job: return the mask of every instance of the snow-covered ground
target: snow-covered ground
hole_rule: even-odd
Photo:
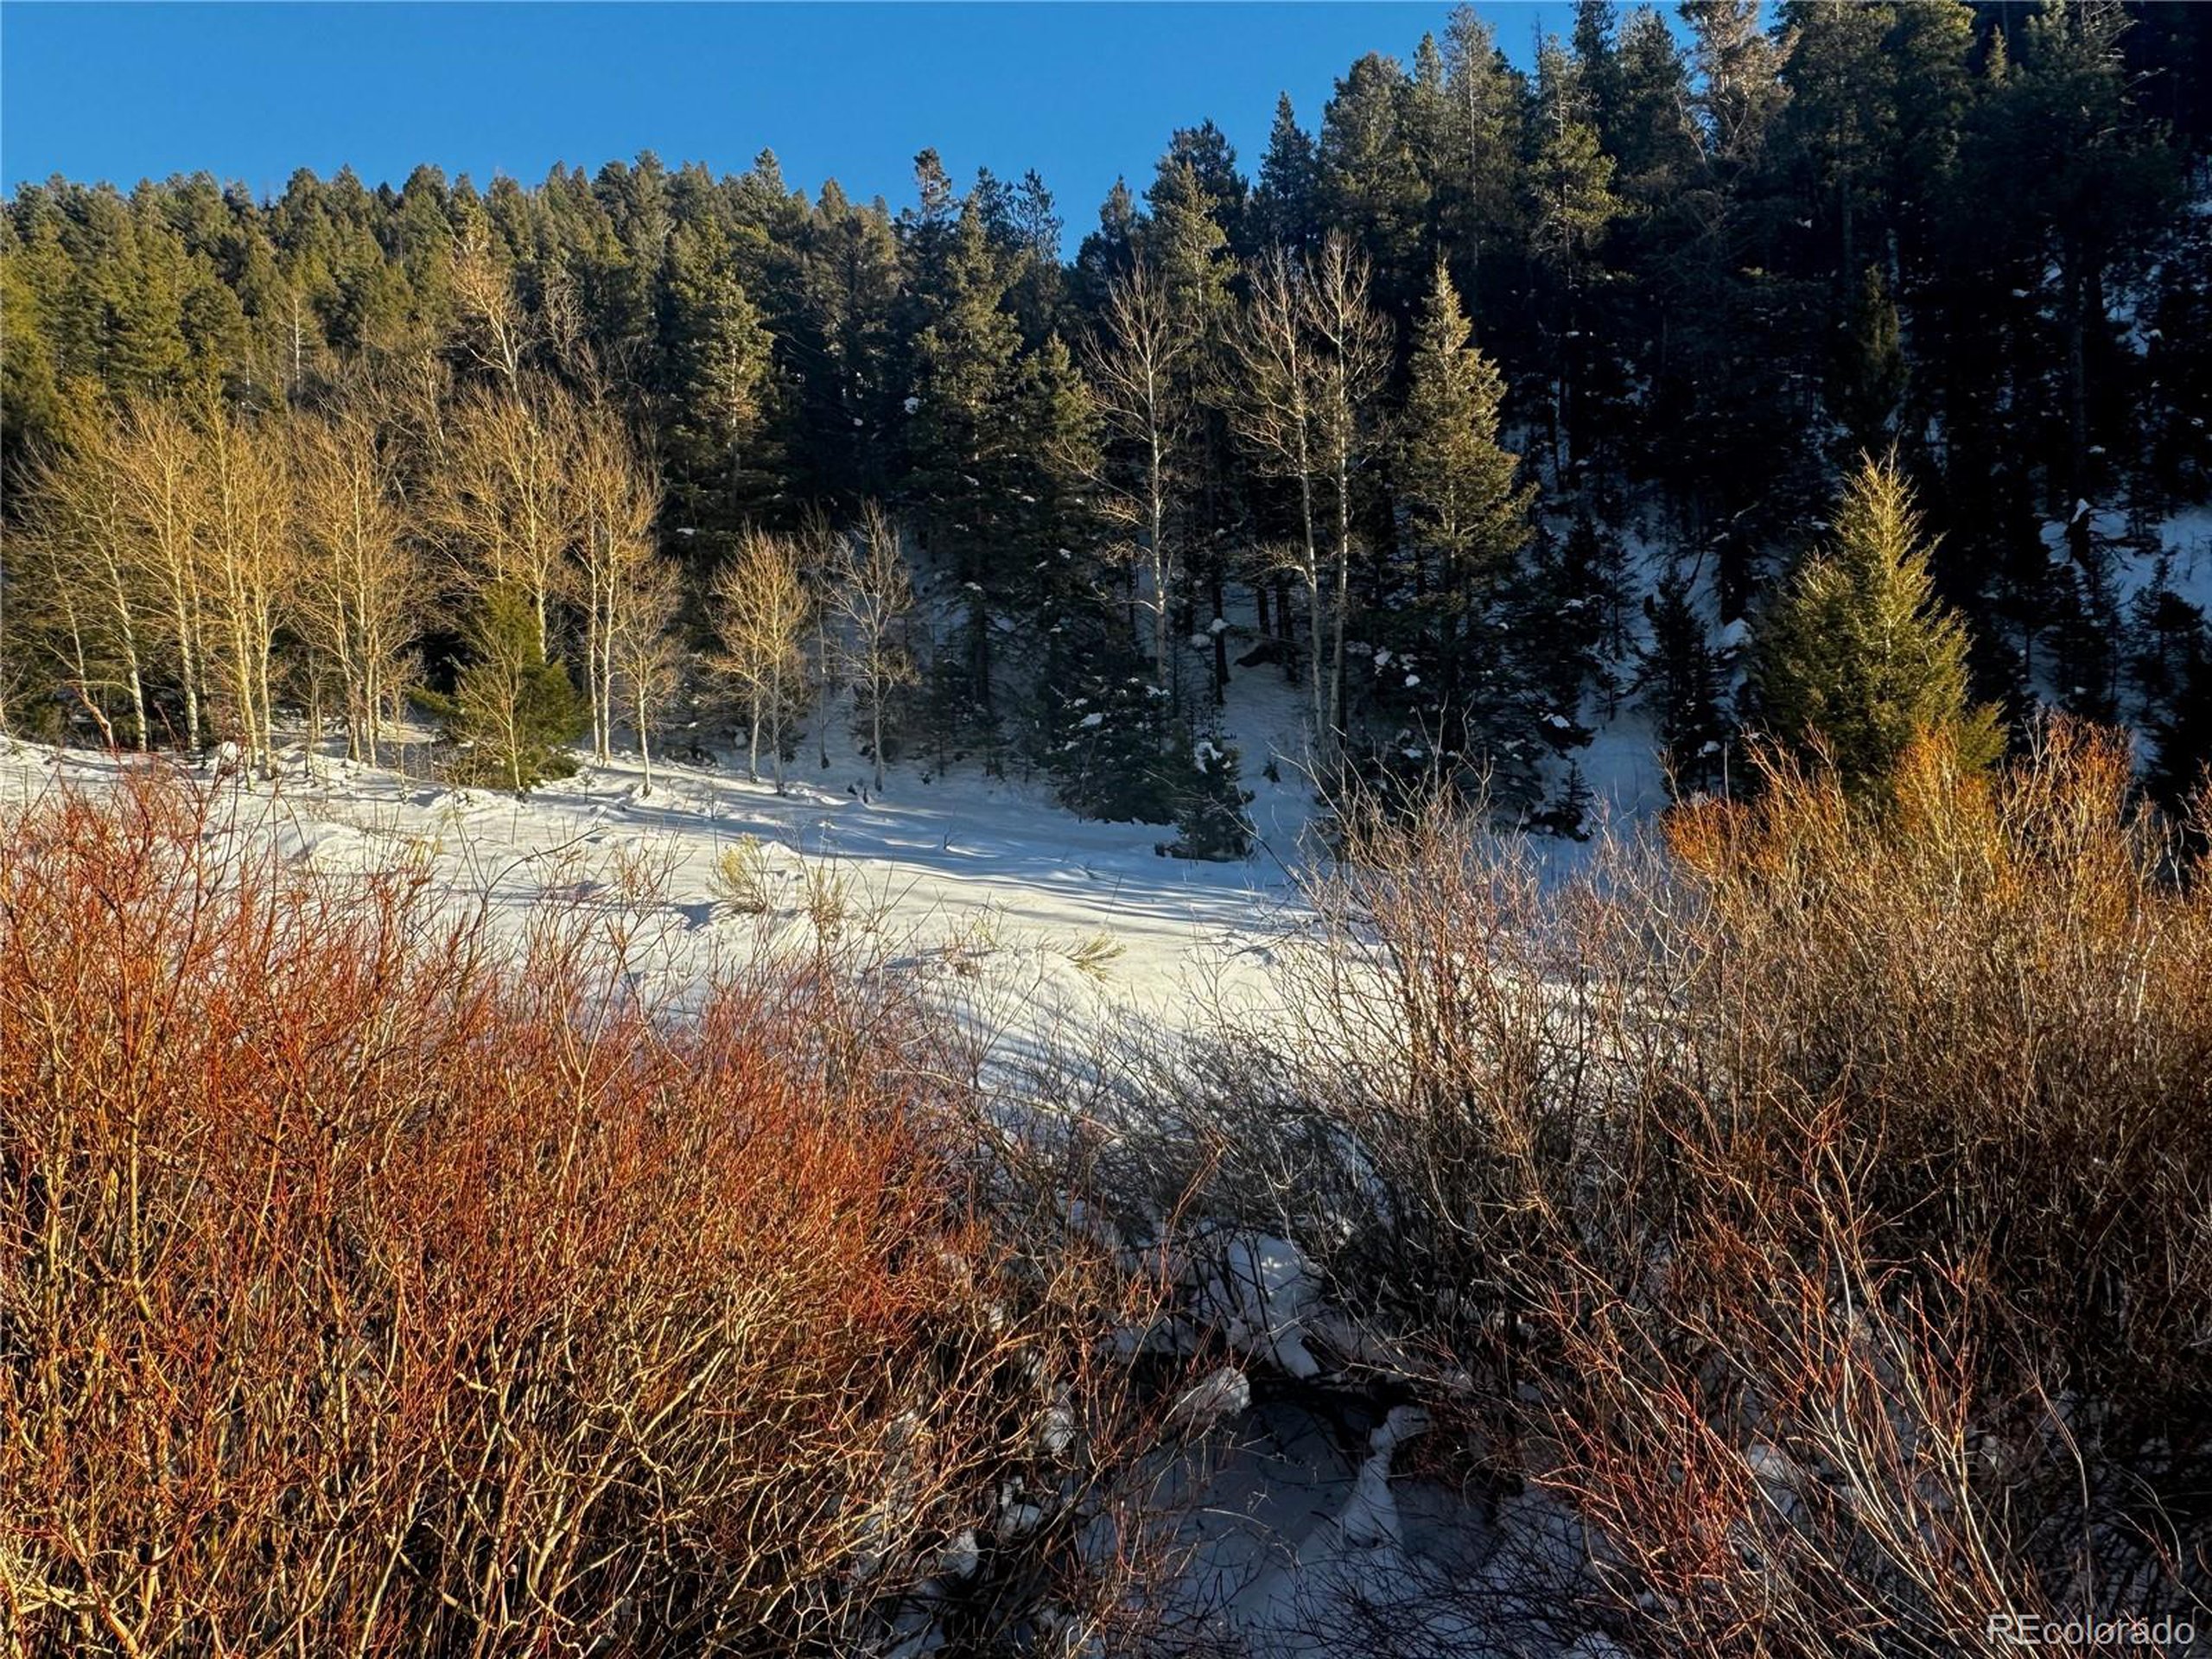
[[[487,899],[495,925],[516,928],[540,905],[634,906],[639,964],[675,1003],[719,964],[758,950],[812,944],[810,887],[843,885],[848,929],[868,929],[868,955],[945,982],[989,1035],[1021,1041],[1133,1014],[1156,1027],[1187,1027],[1218,998],[1246,1008],[1267,995],[1268,942],[1304,916],[1286,862],[1267,849],[1234,865],[1192,862],[1154,851],[1173,831],[1150,824],[1084,823],[1052,804],[1041,786],[899,768],[876,796],[865,765],[848,756],[823,771],[810,753],[789,770],[784,791],[728,769],[654,764],[650,793],[638,757],[626,754],[517,798],[317,754],[312,768],[299,745],[284,751],[277,779],[251,783],[194,773],[225,830],[270,838],[283,855],[335,874],[422,864],[456,899]],[[0,743],[0,801],[18,804],[64,784],[103,790],[127,761],[90,752]],[[751,914],[721,897],[715,874],[725,854],[749,842],[757,848],[770,908]],[[1296,843],[1291,808],[1281,805],[1270,827]]]

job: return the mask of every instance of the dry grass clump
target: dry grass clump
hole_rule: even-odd
[[[1570,1508],[1587,1538],[1579,1618],[1643,1654],[2001,1653],[1990,1613],[2206,1615],[2212,1588],[2212,875],[2131,804],[2126,752],[2111,735],[2057,723],[2031,755],[1992,779],[1962,771],[1940,742],[1915,748],[1880,808],[1853,805],[1832,779],[1770,761],[1751,798],[1685,809],[1656,846],[1616,848],[1587,874],[1554,880],[1441,804],[1351,817],[1350,861],[1319,893],[1327,925],[1300,975],[1298,1044],[1242,1035],[1173,1103],[1173,1135],[1219,1150],[1220,1186],[1203,1201],[1296,1238],[1360,1333],[1338,1363],[1424,1393],[1442,1427],[1420,1444],[1440,1473],[1545,1488]],[[1173,1162],[1166,1136],[1130,1155]]]
[[[1085,936],[1064,948],[1064,953],[1073,966],[1095,978],[1104,980],[1114,963],[1127,953],[1127,946],[1109,931],[1102,930]]]
[[[496,945],[480,918],[441,914],[419,877],[319,878],[210,830],[187,787],[138,783],[105,802],[59,794],[0,823],[0,1624],[21,1652],[137,1655],[861,1652],[925,1619],[966,1633],[1111,1630],[1129,1616],[1142,1528],[1126,1524],[1125,1490],[1157,1441],[1141,1402],[1095,1357],[1146,1290],[1096,1250],[978,1217],[951,1127],[969,1108],[937,1031],[896,996],[826,974],[771,970],[721,985],[695,1021],[657,1019],[588,929],[553,913],[515,950]]]
[[[741,915],[764,915],[772,911],[776,905],[776,888],[779,874],[759,837],[747,835],[720,849],[709,871],[709,885],[716,898]]]

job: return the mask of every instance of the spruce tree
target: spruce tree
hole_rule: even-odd
[[[685,525],[734,532],[747,508],[771,493],[780,469],[764,442],[771,399],[769,336],[736,274],[728,239],[711,219],[700,227],[683,226],[671,238],[663,285],[661,334],[671,486]]]
[[[1656,592],[1643,601],[1649,636],[1639,653],[1636,703],[1649,718],[1675,792],[1688,794],[1708,790],[1720,779],[1729,729],[1724,713],[1721,665],[1692,597],[1689,582],[1678,570],[1663,575]]]
[[[1584,719],[1584,702],[1593,693],[1610,710],[1618,690],[1606,656],[1616,608],[1621,602],[1618,553],[1602,535],[1592,516],[1584,511],[1564,538],[1542,537],[1518,610],[1515,635],[1532,685],[1541,693],[1540,734],[1556,753],[1586,745],[1594,734]]]
[[[525,791],[546,778],[569,776],[576,767],[566,747],[582,735],[588,723],[587,706],[560,664],[549,660],[540,645],[535,613],[528,595],[513,585],[496,584],[486,589],[465,632],[471,659],[459,671],[451,696],[421,690],[416,697],[440,722],[455,753],[451,770],[458,781]]]
[[[910,487],[930,551],[942,562],[966,600],[961,649],[938,666],[957,673],[969,712],[987,725],[993,717],[991,582],[995,558],[1004,550],[1006,523],[1021,493],[1014,475],[1027,442],[1017,419],[1019,330],[1005,307],[1006,272],[981,210],[971,202],[963,209],[943,257],[939,286],[921,298],[932,316],[914,340],[915,373],[908,435]]]
[[[1431,616],[1431,645],[1445,668],[1441,690],[1446,708],[1465,708],[1470,659],[1497,620],[1497,607],[1528,542],[1535,486],[1516,484],[1520,460],[1499,442],[1499,413],[1504,385],[1497,366],[1470,342],[1471,329],[1448,271],[1438,264],[1414,336],[1408,397],[1399,425],[1394,476],[1408,523],[1402,543],[1416,564],[1408,585],[1427,596],[1413,603]]]
[[[1075,266],[1075,284],[1084,302],[1094,308],[1114,283],[1125,275],[1136,261],[1138,245],[1143,232],[1143,216],[1125,179],[1117,178],[1099,211],[1099,228],[1086,236],[1079,248]]]
[[[1942,732],[1955,739],[1963,764],[1985,766],[2001,753],[2002,738],[1992,710],[1969,702],[1965,630],[1957,617],[1936,601],[1929,573],[1930,542],[1924,537],[1910,486],[1892,457],[1866,460],[1847,486],[1829,543],[1808,558],[1759,632],[1752,679],[1762,720],[1773,739],[1831,763],[1848,789],[1861,796],[1878,789],[1916,735]]]
[[[1022,444],[1011,457],[1007,478],[1012,495],[1003,515],[1001,550],[1006,562],[999,582],[1005,598],[1027,607],[1026,623],[1052,615],[1067,592],[1066,572],[1088,554],[1096,537],[1096,510],[1087,481],[1096,474],[1101,438],[1098,416],[1079,368],[1065,343],[1056,333],[1020,359],[1015,368],[1011,420]]]
[[[1832,409],[1853,452],[1871,452],[1891,441],[1904,391],[1905,370],[1898,315],[1879,266],[1868,266],[1863,274],[1857,299],[1832,381]]]
[[[1279,96],[1268,144],[1251,200],[1250,216],[1257,252],[1279,248],[1300,253],[1310,251],[1319,241],[1319,213],[1316,199],[1318,167],[1313,139],[1298,123],[1290,98],[1286,92]]]
[[[1189,182],[1178,188],[1187,199],[1204,194],[1209,213],[1234,249],[1244,251],[1249,244],[1246,224],[1251,188],[1237,166],[1235,149],[1215,123],[1209,119],[1194,127],[1176,130],[1157,166],[1156,183],[1147,194],[1155,214],[1160,211],[1159,193],[1173,172],[1187,171]]]

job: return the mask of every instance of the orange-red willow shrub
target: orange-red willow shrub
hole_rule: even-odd
[[[977,1490],[1042,1457],[1036,1427],[1068,1387],[1051,1358],[1080,1345],[999,1287],[941,1129],[952,1101],[924,1016],[891,995],[821,976],[760,971],[721,985],[696,1018],[657,1017],[585,925],[556,914],[511,945],[408,874],[317,875],[210,825],[188,785],[142,781],[97,799],[61,791],[0,822],[0,1626],[16,1651],[329,1655],[838,1650],[886,1626],[952,1529],[990,1515]]]

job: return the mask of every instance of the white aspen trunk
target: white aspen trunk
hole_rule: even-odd
[[[110,548],[103,554],[117,618],[120,645],[124,658],[127,692],[130,699],[138,751],[144,753],[150,747],[149,726],[145,707],[141,666],[135,627],[122,571]]]
[[[770,715],[772,752],[772,767],[775,791],[780,795],[785,790],[782,749],[783,702],[783,671],[779,664],[772,676],[772,699]]]
[[[880,795],[884,786],[885,774],[882,735],[882,712],[885,687],[880,677],[872,677],[871,694],[871,734],[874,786],[876,792]]]
[[[1309,600],[1309,661],[1307,675],[1314,721],[1317,758],[1325,766],[1333,758],[1332,729],[1325,707],[1324,677],[1324,629],[1319,576],[1319,561],[1314,531],[1311,469],[1304,453],[1305,442],[1301,436],[1300,463],[1300,505],[1304,556],[1300,571]]]
[[[1332,600],[1332,656],[1330,693],[1331,749],[1332,759],[1343,729],[1343,695],[1351,554],[1348,427],[1341,429],[1335,457],[1337,480],[1337,537],[1334,590]],[[1340,419],[1348,422],[1351,416],[1348,407],[1339,410]]]

